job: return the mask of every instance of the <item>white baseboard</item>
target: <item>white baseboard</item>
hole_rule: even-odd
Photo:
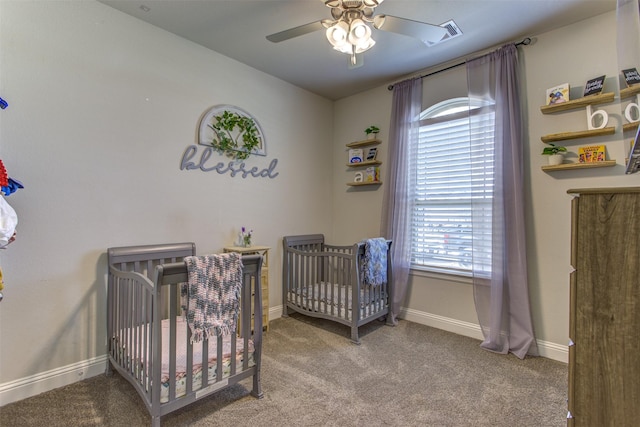
[[[480,326],[474,323],[465,322],[441,316],[409,309],[403,309],[398,317],[406,320],[465,336],[480,340],[484,339]],[[538,350],[540,356],[568,364],[568,346],[537,339]]]
[[[106,368],[107,358],[106,354],[91,359],[79,362],[28,377],[0,384],[0,407],[4,405],[64,386],[104,373]]]
[[[284,306],[280,305],[276,307],[271,307],[269,310],[269,321],[282,317],[283,307]]]

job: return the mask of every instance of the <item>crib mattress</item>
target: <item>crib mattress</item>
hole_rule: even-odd
[[[346,311],[351,313],[351,291],[350,286],[333,283],[318,282],[314,284],[313,287],[307,287],[300,289],[294,289],[294,293],[303,298],[299,299],[294,299],[297,305],[308,310],[317,311],[331,311],[332,306],[334,311],[342,312]],[[369,287],[369,289],[361,289],[360,294],[360,311],[362,316],[373,308],[375,312],[381,310],[385,307],[386,299],[386,292],[380,290],[375,287]]]
[[[187,333],[188,323],[181,317],[177,317],[176,322],[176,373],[175,377],[176,387],[176,398],[186,395],[187,371]],[[170,324],[168,319],[163,319],[162,324],[162,357],[161,380],[161,402],[169,402],[170,377],[169,360],[169,350]],[[202,387],[203,374],[202,369],[202,351],[203,347],[200,342],[193,345],[192,369],[192,389],[196,391]],[[217,350],[217,337],[212,337],[208,343],[208,361],[207,372],[209,384],[216,380]],[[231,351],[231,336],[226,334],[223,338],[223,347],[222,378],[230,376],[232,356]],[[237,338],[235,355],[236,361],[236,373],[242,370],[244,343],[244,339]],[[248,367],[255,366],[254,355],[254,344],[252,340],[248,340],[249,349],[248,350],[249,356]],[[147,366],[146,359],[142,365],[139,359],[136,364],[138,367]],[[148,334],[151,330],[147,326]]]

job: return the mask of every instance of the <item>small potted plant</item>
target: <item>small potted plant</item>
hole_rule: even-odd
[[[542,155],[549,155],[548,162],[549,165],[558,165],[563,163],[564,155],[563,153],[567,152],[566,147],[561,146],[557,146],[551,143],[543,149]]]
[[[251,247],[251,242],[253,231],[254,230],[247,230],[244,226],[241,228],[240,241],[240,246],[249,247]]]
[[[365,133],[366,133],[369,139],[375,139],[380,130],[377,126],[373,125],[365,129]]]

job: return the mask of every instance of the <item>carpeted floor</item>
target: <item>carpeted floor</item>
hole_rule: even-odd
[[[518,359],[514,356],[497,355],[480,349],[479,341],[403,320],[395,328],[376,322],[361,328],[361,346],[351,344],[348,327],[321,320],[295,315],[271,321],[269,332],[264,335],[262,378],[263,400],[250,396],[251,384],[248,380],[162,418],[162,426],[459,426],[549,427],[566,425],[567,365],[543,358]],[[0,408],[0,427],[33,426],[149,426],[150,418],[141,399],[127,381],[115,373],[111,378],[101,375]]]

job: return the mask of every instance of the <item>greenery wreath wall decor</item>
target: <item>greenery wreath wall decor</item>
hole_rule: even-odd
[[[244,160],[253,154],[266,156],[266,148],[263,134],[257,121],[249,114],[238,107],[226,105],[212,107],[203,117],[200,124],[200,134],[199,144],[212,147],[219,153],[235,160]]]

